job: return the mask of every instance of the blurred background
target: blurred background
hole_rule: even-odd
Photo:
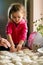
[[[43,0],[0,0],[0,33],[2,37],[6,38],[5,27],[7,23],[8,18],[7,20],[7,15],[8,7],[9,7],[11,3],[18,2],[23,4],[25,8],[26,12],[27,10],[27,15],[26,20],[27,18],[28,31],[27,38],[31,32],[36,31],[37,31],[37,26],[40,24],[38,23],[43,24]]]

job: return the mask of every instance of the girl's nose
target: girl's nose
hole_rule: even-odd
[[[17,21],[20,19],[16,18],[16,22]]]

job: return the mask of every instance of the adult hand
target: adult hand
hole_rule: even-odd
[[[0,46],[5,46],[3,47],[7,48],[11,46],[9,42],[8,43],[7,39],[1,38]]]

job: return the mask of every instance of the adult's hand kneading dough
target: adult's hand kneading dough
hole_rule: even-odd
[[[7,48],[11,46],[9,42],[8,43],[7,39],[1,38],[1,46],[5,46],[3,47]]]

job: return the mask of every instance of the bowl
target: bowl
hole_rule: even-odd
[[[43,54],[43,47],[40,48],[36,50],[38,51],[38,52],[42,54]]]

